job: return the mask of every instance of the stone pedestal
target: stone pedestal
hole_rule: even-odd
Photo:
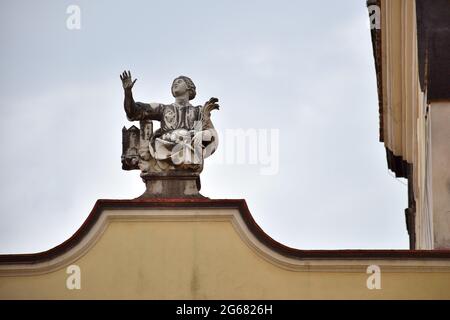
[[[150,198],[206,198],[199,193],[201,187],[199,174],[190,174],[187,173],[183,174],[162,175],[154,174],[146,174],[141,176],[146,186],[146,191],[137,199]]]

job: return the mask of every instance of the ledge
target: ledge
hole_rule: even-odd
[[[286,246],[276,241],[264,232],[258,225],[253,218],[244,199],[233,200],[227,199],[218,200],[204,199],[153,199],[131,200],[113,200],[101,199],[96,202],[94,207],[86,220],[78,230],[67,240],[61,244],[49,250],[43,252],[28,254],[8,254],[0,255],[0,265],[23,265],[40,263],[49,261],[66,253],[80,243],[101,217],[105,209],[111,210],[136,209],[224,209],[236,209],[251,234],[261,243],[280,255],[290,259],[302,260],[303,259],[347,259],[351,260],[366,259],[380,259],[384,260],[403,259],[426,260],[431,259],[450,260],[450,250],[302,250]]]

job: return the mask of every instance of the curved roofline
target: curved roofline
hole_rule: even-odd
[[[298,259],[390,259],[450,259],[450,250],[366,250],[303,250],[290,247],[283,244],[275,240],[263,231],[253,218],[244,199],[220,199],[216,200],[208,199],[145,199],[123,200],[99,199],[96,203],[88,217],[78,230],[68,239],[59,245],[46,251],[36,253],[24,254],[6,254],[0,255],[0,265],[19,264],[19,265],[32,264],[48,261],[65,253],[80,243],[100,218],[104,210],[150,208],[157,209],[172,208],[183,209],[210,208],[237,209],[242,219],[252,234],[262,243],[271,249],[280,254],[289,258]]]

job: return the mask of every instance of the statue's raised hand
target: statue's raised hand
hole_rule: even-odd
[[[213,97],[208,101],[206,102],[203,108],[203,112],[204,114],[209,116],[211,111],[214,110],[219,110],[219,105],[216,103],[220,100],[218,99]]]
[[[129,71],[125,71],[120,75],[120,79],[122,80],[122,83],[124,90],[131,90],[137,80],[136,78],[133,82],[132,79],[131,72]]]
[[[202,111],[202,115],[201,115],[203,130],[208,129],[212,127],[212,124],[210,120],[211,112],[213,110],[219,110],[219,106],[217,103],[219,100],[217,98],[211,97],[204,105]]]

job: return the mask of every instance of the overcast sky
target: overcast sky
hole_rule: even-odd
[[[2,156],[0,160],[0,253],[36,252],[49,249],[70,237],[85,220],[98,198],[131,199],[145,191],[138,171],[121,171],[121,127],[130,125],[123,110],[123,92],[119,76],[122,70],[129,69],[138,80],[133,88],[136,101],[169,103],[173,101],[170,91],[171,81],[180,74],[191,76],[197,87],[197,96],[193,103],[202,104],[212,96],[220,98],[221,110],[213,113],[212,118],[216,128],[222,133],[229,129],[279,130],[279,169],[276,175],[262,175],[259,164],[225,164],[221,160],[226,148],[222,140],[216,154],[207,159],[202,177],[202,194],[211,198],[245,198],[257,223],[272,237],[289,246],[305,249],[366,248],[408,248],[404,211],[407,206],[406,185],[388,172],[383,144],[378,141],[378,112],[375,74],[366,6],[363,0],[327,1],[98,1],[8,1],[0,3],[1,76],[0,81],[0,121]],[[67,7],[74,4],[81,8],[81,30],[70,30],[66,27]]]

